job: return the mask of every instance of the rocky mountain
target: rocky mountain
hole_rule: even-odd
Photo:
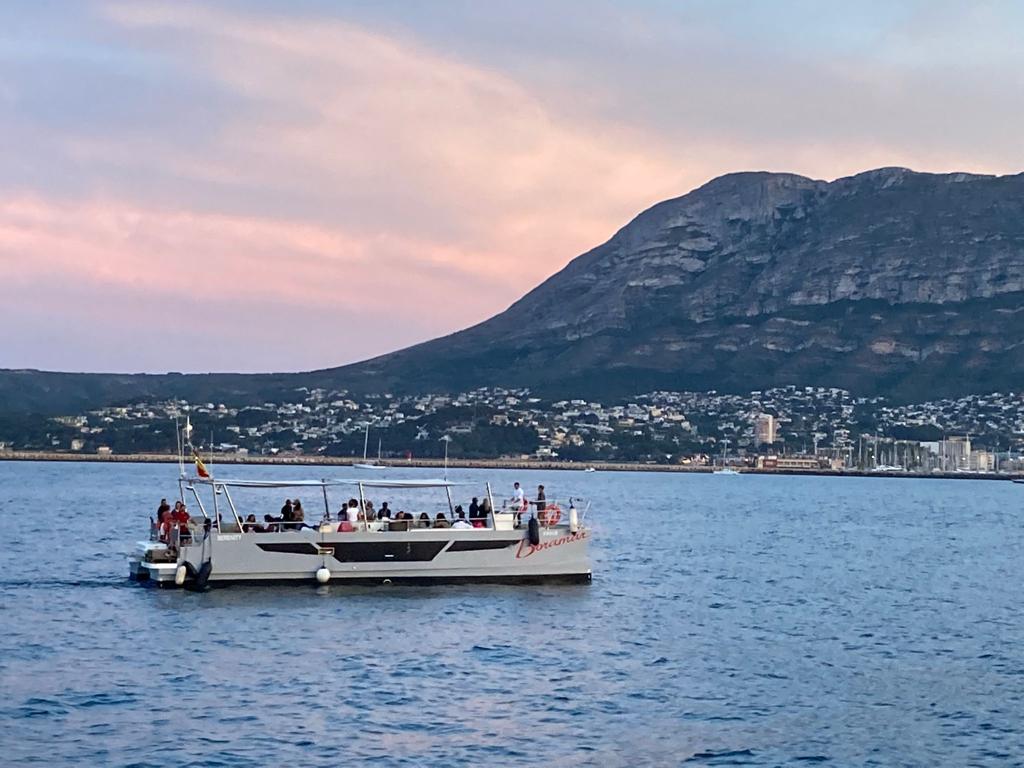
[[[1024,175],[997,177],[966,174],[926,174],[885,167],[829,183],[789,174],[739,173],[721,177],[688,194],[647,209],[605,244],[579,257],[502,314],[466,331],[339,371],[343,377],[367,377],[386,386],[436,387],[493,382],[530,385],[560,393],[625,394],[654,388],[747,390],[781,384],[838,386],[863,395],[882,394],[905,399],[1022,388],[1024,364]]]
[[[115,376],[0,372],[0,401],[9,407],[41,409],[88,401],[223,392],[256,400],[292,386],[329,386],[363,390],[461,390],[486,384],[525,386],[556,396],[620,396],[659,388],[742,391],[783,384],[836,386],[864,395],[882,394],[900,401],[1022,388],[1024,352],[1024,175],[923,174],[900,168],[883,168],[828,183],[791,174],[739,173],[720,177],[686,195],[649,208],[599,247],[581,255],[504,312],[470,329],[353,366],[285,376]]]

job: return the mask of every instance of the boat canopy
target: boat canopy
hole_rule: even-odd
[[[473,485],[465,482],[458,483],[441,479],[407,480],[384,480],[378,479],[368,480],[346,479],[302,480],[260,480],[205,478],[196,477],[187,479],[187,483],[244,488],[262,488],[266,489],[300,487],[325,488],[339,486],[360,486],[367,488],[400,489],[445,488]]]

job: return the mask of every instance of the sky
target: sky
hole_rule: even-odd
[[[880,166],[1003,174],[1024,171],[1024,5],[1015,2],[635,1],[500,0],[435,2],[268,0],[242,2],[29,0],[0,4],[0,368],[94,371],[294,371],[329,367],[364,359],[467,327],[498,313],[581,253],[605,241],[640,211],[727,172],[770,169],[832,179]]]

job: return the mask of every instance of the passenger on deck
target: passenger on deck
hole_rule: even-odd
[[[170,511],[171,508],[165,497],[164,499],[161,499],[156,515],[156,521],[159,523],[162,519],[163,513]]]
[[[371,521],[376,520],[376,513],[372,501],[366,499],[364,511],[366,520]]]
[[[429,516],[425,511],[419,515],[418,521],[417,519],[416,524],[416,528],[427,528],[431,527],[431,522]]]
[[[434,528],[450,528],[451,526],[449,522],[445,517],[444,512],[439,512],[437,515],[433,525]]]
[[[293,504],[291,499],[286,499],[285,503],[282,507],[280,513],[280,519],[282,523],[279,527],[280,530],[287,530],[291,528],[290,524],[293,518]]]
[[[178,509],[177,513],[174,517],[174,521],[178,527],[178,533],[179,541],[183,544],[191,541],[191,532],[188,528],[188,522],[190,518],[187,507],[182,504]]]
[[[170,531],[173,523],[172,522],[173,517],[172,512],[164,512],[157,524],[158,540],[166,544],[170,542]]]
[[[543,512],[546,508],[546,499],[544,487],[543,485],[539,485],[535,504],[538,512]]]
[[[348,507],[346,511],[347,521],[354,526],[359,520],[360,513],[359,508],[359,502],[353,498],[348,501]]]
[[[512,500],[512,509],[516,512],[515,523],[515,527],[518,528],[522,525],[522,514],[527,508],[527,504],[524,493],[518,482],[514,482],[514,488]]]
[[[297,498],[293,503],[292,508],[292,513],[293,529],[300,529],[305,527],[304,520],[304,512],[302,508],[301,503]]]
[[[492,506],[489,497],[485,497],[480,505],[480,510],[481,518],[485,520],[490,515],[492,511]]]
[[[242,532],[249,533],[257,532],[258,525],[254,514],[249,514],[244,522],[242,526]]]
[[[392,531],[408,531],[412,517],[411,515],[403,511],[399,511],[394,518],[390,521],[388,530]],[[386,503],[385,507],[381,509],[382,514],[386,508]]]
[[[513,491],[512,500],[517,507],[521,507],[523,504],[525,496],[523,491],[520,486],[519,482],[515,482]]]
[[[465,515],[459,506],[456,508],[457,518],[451,526],[454,529],[471,529],[474,527],[465,519]]]
[[[378,519],[391,519],[391,511],[389,508],[388,502],[384,501],[382,504],[381,508],[378,513]]]
[[[279,526],[277,520],[269,514],[264,515],[264,521],[265,525],[262,532],[275,533],[279,531]]]
[[[480,518],[480,506],[477,497],[473,497],[469,506],[469,518],[471,521]]]
[[[170,514],[170,509],[169,505],[161,504],[158,509],[155,521],[151,520],[151,521],[155,527],[158,540],[163,541],[163,525],[165,520]]]

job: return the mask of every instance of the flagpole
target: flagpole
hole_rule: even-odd
[[[176,444],[179,461],[179,476],[183,478],[185,476],[183,452],[184,449],[178,412],[175,412]]]

